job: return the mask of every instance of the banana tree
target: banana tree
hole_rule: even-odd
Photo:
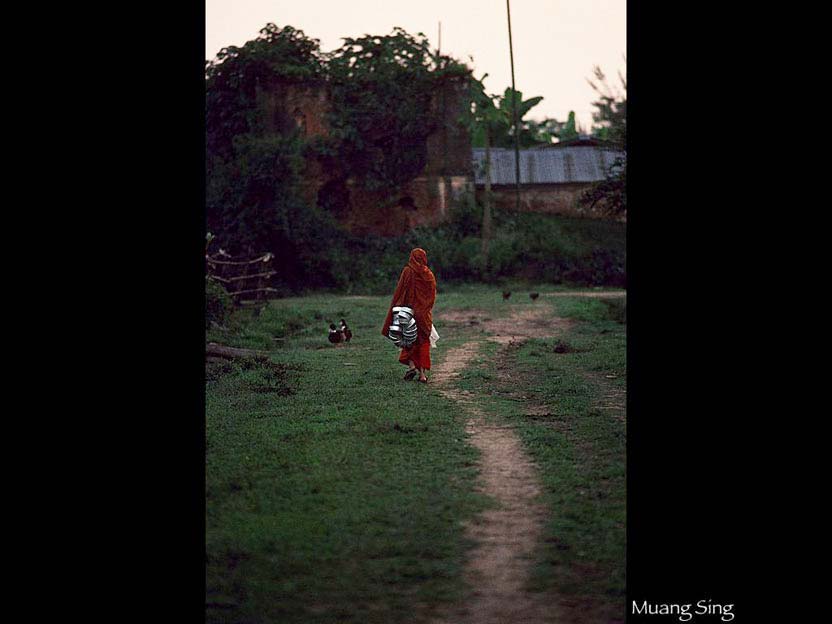
[[[507,88],[502,96],[487,96],[481,83],[487,74],[479,81],[474,81],[476,91],[475,95],[488,100],[488,120],[480,119],[475,117],[474,126],[472,130],[472,147],[484,147],[487,138],[492,147],[510,148],[514,146],[512,99],[512,88]],[[536,123],[522,120],[524,116],[544,98],[540,96],[533,97],[526,100],[522,100],[522,92],[517,91],[518,109],[518,120],[520,131],[520,144],[524,147],[540,144]],[[486,138],[486,129],[490,132]],[[471,98],[476,103],[477,97]]]

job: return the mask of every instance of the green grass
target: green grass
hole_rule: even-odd
[[[273,349],[277,370],[255,364],[210,366],[206,392],[207,498],[207,620],[213,622],[369,622],[410,621],[414,604],[454,600],[461,590],[460,569],[464,554],[461,522],[484,504],[470,490],[477,452],[467,445],[454,406],[419,384],[403,382],[395,348],[379,334],[387,303],[383,298],[352,300],[327,296],[275,301],[255,321],[240,324],[237,332],[209,336],[230,345]],[[328,323],[346,317],[355,335],[351,344],[334,349],[326,340]]]
[[[460,599],[464,589],[461,573],[466,551],[462,523],[489,503],[472,491],[477,453],[467,442],[459,409],[427,386],[403,382],[395,348],[379,334],[389,297],[310,296],[273,301],[257,318],[240,311],[228,332],[212,328],[207,337],[227,345],[270,350],[272,365],[249,362],[209,365],[206,390],[207,622],[416,622],[429,613],[429,607]],[[495,318],[523,305],[553,305],[553,312],[583,319],[564,339],[577,351],[555,354],[550,340],[533,341],[506,355],[519,374],[514,383],[502,382],[495,369],[496,344],[487,343],[461,383],[484,396],[484,406],[496,417],[511,421],[538,464],[554,516],[535,570],[534,587],[616,601],[623,595],[623,426],[592,407],[609,383],[624,384],[622,310],[598,300],[555,298],[531,302],[524,291],[505,303],[492,286],[459,287],[439,294],[435,309],[478,309]],[[478,334],[478,327],[437,326],[443,340],[433,355],[436,362],[450,348]],[[326,341],[328,324],[346,318],[355,335],[351,344],[336,348]],[[551,404],[552,420],[524,418],[523,401]],[[603,378],[605,372],[619,375],[614,381]]]

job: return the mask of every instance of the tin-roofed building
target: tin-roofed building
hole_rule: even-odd
[[[577,199],[587,189],[597,182],[605,179],[610,168],[617,159],[624,157],[624,152],[602,142],[585,137],[568,143],[520,150],[520,210],[569,215],[578,215]],[[515,210],[515,153],[513,149],[492,148],[490,179],[496,207],[507,210]],[[472,148],[476,193],[481,198],[485,186],[485,148]]]

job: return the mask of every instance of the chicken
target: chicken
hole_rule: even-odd
[[[329,332],[328,339],[331,343],[336,344],[343,342],[343,336],[341,332],[337,329],[334,323],[331,323]]]
[[[508,300],[511,294],[511,292],[509,291],[503,291],[502,294],[503,300]]]
[[[344,338],[345,342],[349,342],[352,336],[352,332],[348,327],[344,319],[340,319],[340,331]]]

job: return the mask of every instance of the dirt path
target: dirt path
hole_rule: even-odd
[[[542,537],[547,510],[538,500],[541,488],[535,466],[526,454],[518,437],[512,428],[487,422],[475,396],[456,387],[455,381],[477,353],[480,341],[473,340],[448,351],[443,361],[432,370],[432,382],[441,394],[455,401],[464,409],[467,416],[466,428],[472,444],[481,452],[480,464],[481,478],[477,488],[496,502],[496,507],[485,511],[466,527],[466,536],[475,543],[465,570],[466,580],[474,590],[469,598],[435,620],[436,624],[538,624],[557,621],[556,604],[526,590],[534,554]],[[553,316],[548,306],[534,309],[519,309],[508,318],[482,321],[484,328],[493,334],[488,339],[506,345],[532,337],[555,335],[571,322]],[[465,322],[448,313],[437,320]]]

